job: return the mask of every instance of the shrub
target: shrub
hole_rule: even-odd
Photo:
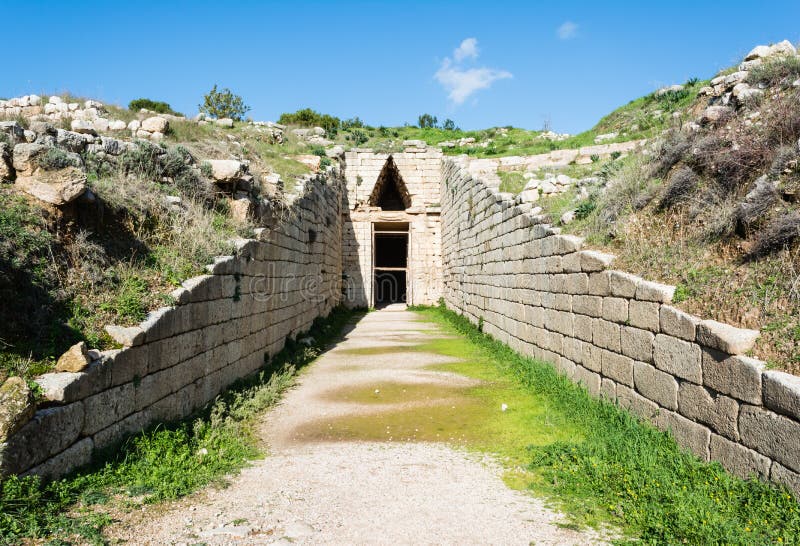
[[[593,199],[586,199],[579,203],[575,210],[575,219],[580,220],[587,218],[597,207],[597,202]]]
[[[747,82],[753,84],[758,84],[773,85],[781,83],[791,83],[790,81],[800,76],[800,57],[793,55],[781,55],[771,57],[749,71],[747,77]]]
[[[230,118],[236,120],[241,120],[245,113],[252,109],[245,104],[241,96],[234,94],[230,89],[225,88],[220,91],[217,90],[217,85],[215,84],[209,93],[204,96],[203,104],[199,105],[200,112],[204,113],[217,118]]]
[[[342,126],[342,122],[339,118],[326,114],[322,114],[309,108],[305,108],[292,113],[282,113],[279,119],[279,124],[290,125],[298,125],[304,127],[314,127],[316,126],[324,128],[329,135],[335,135]]]
[[[49,149],[48,149],[46,153],[36,159],[37,164],[42,168],[46,170],[57,170],[69,167],[81,167],[81,159],[77,154],[65,152],[66,151],[54,147]]]
[[[125,173],[135,175],[143,178],[156,179],[160,178],[161,173],[159,161],[159,157],[163,151],[161,148],[149,142],[140,140],[136,142],[136,146],[121,155],[119,163],[121,168]]]
[[[672,174],[667,185],[662,194],[658,207],[661,210],[672,208],[681,203],[685,202],[691,193],[693,193],[697,186],[698,178],[692,169],[688,167],[681,167]]]
[[[775,179],[779,178],[790,163],[792,161],[798,158],[798,155],[796,146],[791,145],[781,146],[776,154],[769,171],[769,179]]]
[[[368,135],[363,131],[359,129],[356,129],[351,132],[352,139],[356,146],[366,143],[369,139]]]
[[[447,131],[456,131],[460,129],[456,126],[454,121],[453,120],[448,118],[444,121],[441,128]]]
[[[668,133],[660,143],[651,171],[653,176],[659,178],[663,177],[670,169],[684,158],[690,148],[690,143],[688,135],[684,132],[672,130]]]
[[[743,236],[747,236],[752,227],[771,210],[772,206],[778,201],[779,196],[775,186],[772,182],[768,181],[766,176],[763,176],[756,181],[755,186],[746,196],[744,201],[736,206],[734,214],[737,232]]]
[[[758,237],[754,246],[748,256],[749,259],[754,259],[768,255],[787,248],[796,243],[800,238],[800,213],[794,211],[785,214],[777,218],[770,223]]]
[[[358,128],[364,128],[365,126],[364,122],[360,118],[356,117],[342,121],[340,126],[342,130],[348,130]]]
[[[140,98],[131,101],[128,106],[129,110],[136,112],[142,109],[153,111],[158,113],[176,115],[180,116],[183,115],[173,110],[168,103],[160,101],[155,101],[145,98]]]

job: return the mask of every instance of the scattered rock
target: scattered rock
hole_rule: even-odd
[[[12,377],[5,380],[0,388],[0,442],[4,441],[9,436],[21,428],[33,415],[35,410],[32,393],[25,380],[19,377]]]
[[[78,119],[73,119],[70,124],[72,131],[83,134],[89,134],[94,136],[97,134],[93,124],[91,122]]]
[[[164,134],[168,131],[169,123],[167,119],[163,117],[159,116],[155,116],[146,119],[141,122],[141,129],[150,133],[159,133]]]
[[[90,361],[86,344],[82,341],[74,345],[59,358],[54,369],[58,372],[79,372],[85,369],[88,365]]]
[[[206,160],[205,163],[209,164],[211,168],[211,175],[214,181],[217,182],[228,183],[236,181],[245,173],[246,168],[242,162],[235,160]]]
[[[700,122],[702,124],[714,124],[723,122],[731,117],[733,113],[733,109],[726,106],[720,106],[714,105],[705,109],[701,117]]]
[[[567,225],[574,221],[576,213],[576,210],[571,210],[562,214],[560,218],[560,223],[563,225]]]

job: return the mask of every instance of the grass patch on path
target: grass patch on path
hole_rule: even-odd
[[[261,455],[261,447],[255,431],[258,415],[279,400],[283,391],[293,383],[296,371],[316,359],[326,345],[335,339],[354,315],[351,311],[336,308],[327,319],[317,321],[309,334],[316,341],[309,347],[291,342],[256,376],[242,380],[228,389],[211,404],[190,419],[167,425],[161,425],[131,437],[119,446],[100,456],[94,466],[63,479],[45,483],[37,477],[7,477],[0,485],[0,544],[19,544],[23,538],[48,539],[47,544],[106,544],[102,529],[112,522],[114,513],[135,509],[142,505],[180,498],[210,484],[224,484],[225,476],[236,472]]]
[[[498,373],[515,382],[531,397],[542,400],[547,411],[540,416],[530,415],[530,423],[546,418],[582,433],[544,444],[536,442],[537,432],[530,433],[532,440],[523,447],[528,419],[523,415],[507,424],[512,434],[486,437],[485,450],[525,461],[525,471],[517,473],[514,484],[547,496],[578,524],[612,523],[623,529],[626,537],[616,540],[621,544],[797,544],[800,540],[800,517],[797,500],[784,489],[755,480],[741,480],[727,473],[716,463],[705,463],[678,447],[669,435],[641,422],[613,404],[592,399],[584,389],[573,384],[549,365],[521,356],[505,345],[482,333],[464,318],[442,308],[419,309],[422,318],[438,323],[448,333],[457,332],[465,338],[460,341],[431,341],[444,353],[463,357],[463,363],[438,367],[478,378],[491,380]],[[519,402],[507,402],[511,411]]]

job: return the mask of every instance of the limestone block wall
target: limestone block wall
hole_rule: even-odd
[[[150,424],[182,418],[211,401],[229,384],[258,370],[283,347],[286,339],[308,330],[315,318],[328,314],[341,301],[341,205],[343,184],[339,178],[310,180],[306,184],[306,192],[287,209],[284,222],[259,234],[258,240],[241,240],[235,256],[221,257],[208,267],[208,274],[188,280],[174,294],[177,304],[151,313],[140,326],[124,330],[129,342],[124,349],[100,352],[90,351],[96,359],[83,372],[47,374],[38,379],[47,400],[30,420],[2,446],[2,473],[29,473],[55,477],[89,462],[94,450],[107,447]]]
[[[439,186],[443,153],[437,148],[419,148],[413,147],[399,153],[376,153],[368,149],[355,149],[345,153],[347,199],[351,208],[357,203],[368,199],[387,160],[391,155],[411,196],[412,208],[420,208],[439,204]],[[362,182],[358,186],[359,178]]]
[[[442,255],[446,305],[476,322],[483,320],[483,330],[522,353],[550,363],[575,382],[582,383],[592,395],[609,398],[662,429],[670,429],[678,442],[704,460],[714,460],[742,478],[752,475],[782,483],[800,494],[800,378],[783,373],[765,370],[763,363],[746,355],[758,333],[687,315],[669,304],[674,288],[653,283],[623,272],[608,269],[613,256],[582,249],[582,239],[563,234],[528,212],[530,205],[514,205],[469,173],[466,159],[446,160],[442,184]]]
[[[372,226],[370,220],[353,220],[348,214],[343,221],[343,242],[342,257],[344,304],[351,308],[364,308],[371,306],[372,296]]]

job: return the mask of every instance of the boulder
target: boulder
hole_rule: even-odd
[[[567,225],[574,221],[576,213],[576,211],[574,210],[570,210],[561,215],[560,219],[560,223],[563,225]]]
[[[30,130],[31,130],[38,134],[44,134],[51,135],[55,136],[57,133],[56,129],[50,122],[44,121],[35,120],[30,122]]]
[[[58,129],[56,133],[56,143],[61,147],[72,152],[79,153],[85,150],[88,143],[86,137],[82,134],[75,132]]]
[[[718,106],[710,106],[705,109],[701,117],[700,122],[702,124],[715,124],[727,120],[733,113],[733,109],[726,106]]]
[[[20,142],[24,140],[24,130],[22,126],[16,121],[0,121],[0,133],[4,133],[10,136],[14,142]]]
[[[127,128],[134,133],[139,130],[141,126],[141,122],[138,120],[132,120],[132,121],[128,123]]]
[[[63,354],[58,360],[55,367],[55,371],[60,372],[79,372],[83,370],[89,365],[90,361],[88,354],[88,350],[85,342],[82,341],[74,345]]]
[[[105,132],[109,130],[109,120],[103,117],[99,117],[93,120],[92,124],[95,130],[99,132]]]
[[[12,165],[12,158],[9,144],[0,142],[0,182],[9,182],[13,180],[15,176],[15,172]]]
[[[109,130],[114,131],[120,131],[125,130],[127,126],[124,121],[118,120],[114,120],[109,123]]]
[[[38,167],[36,159],[45,154],[50,148],[42,144],[30,143],[15,145],[13,152],[13,166],[18,175],[31,175]]]
[[[83,134],[97,135],[96,131],[92,123],[88,121],[76,119],[71,120],[71,127],[72,131]]]
[[[231,201],[230,204],[231,215],[233,219],[239,222],[245,222],[251,214],[253,206],[252,201],[248,198],[238,198]]]
[[[231,128],[235,125],[233,119],[229,118],[216,119],[215,124],[222,127]]]
[[[169,123],[167,119],[163,117],[159,116],[155,116],[146,119],[142,121],[140,128],[151,133],[156,133],[156,132],[164,134],[168,131]]]
[[[0,387],[0,442],[2,442],[28,422],[33,415],[35,410],[32,393],[25,380],[19,377],[10,377]]]
[[[38,168],[30,175],[17,175],[15,186],[21,190],[38,199],[56,206],[63,206],[75,200],[85,192],[87,179],[86,174],[81,168],[70,166],[56,170],[46,170]]]
[[[246,170],[246,168],[242,162],[235,160],[206,160],[205,163],[209,164],[211,168],[211,173],[212,179],[216,182],[227,183],[236,181],[243,175]]]
[[[749,52],[745,57],[744,61],[750,61],[768,56],[770,53],[770,47],[763,45],[758,45]]]

